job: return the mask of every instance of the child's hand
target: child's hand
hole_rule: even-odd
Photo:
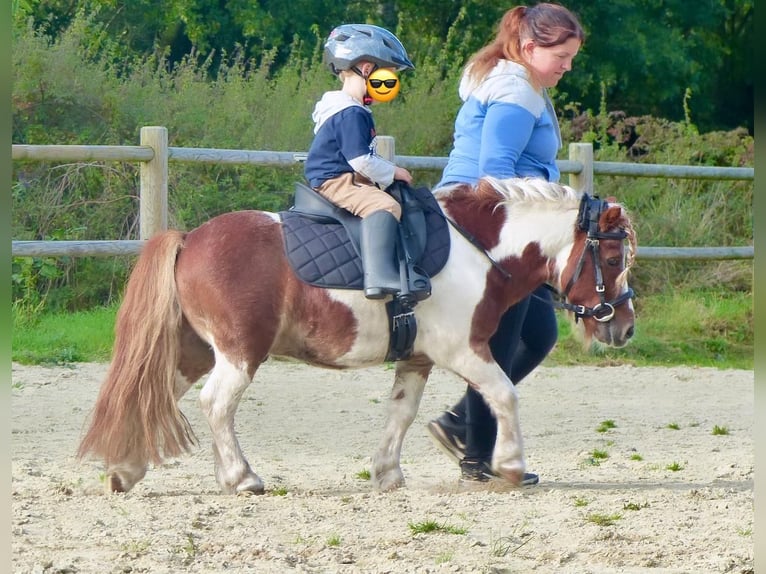
[[[407,169],[396,166],[394,174],[394,180],[398,180],[403,181],[408,184],[412,184],[413,179],[411,174]]]

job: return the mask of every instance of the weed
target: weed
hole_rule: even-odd
[[[151,545],[151,542],[147,540],[139,540],[135,541],[131,541],[123,542],[120,546],[121,551],[134,557],[142,556],[142,555],[146,554]]]
[[[435,560],[437,564],[442,564],[450,562],[453,558],[454,556],[454,552],[446,552],[436,557],[436,560]]]
[[[616,425],[614,421],[610,419],[602,421],[596,429],[597,432],[602,433],[608,432],[608,430],[616,428]]]
[[[371,474],[370,470],[366,469],[364,469],[356,473],[355,477],[361,480],[370,480],[371,478]]]
[[[287,488],[283,486],[278,486],[280,487],[275,487],[271,489],[270,493],[275,496],[284,496],[288,494],[288,490]]]
[[[413,534],[423,534],[437,532],[442,532],[451,534],[462,535],[467,533],[467,529],[445,523],[441,523],[431,520],[426,520],[418,523],[409,522],[408,526]]]
[[[616,521],[622,518],[622,515],[618,513],[610,514],[593,513],[586,516],[587,521],[602,527],[609,526],[613,525]]]
[[[605,451],[597,449],[594,449],[594,450],[591,455],[592,458],[597,460],[601,460],[609,458],[609,454]]]
[[[684,467],[679,463],[674,461],[674,462],[666,466],[666,470],[669,470],[675,472],[683,470]]]
[[[643,460],[643,456],[637,453],[635,453],[630,456],[630,460],[637,461],[641,461]]]
[[[326,545],[329,547],[336,547],[340,545],[341,541],[341,539],[339,535],[335,534],[332,534],[326,541]]]
[[[727,427],[715,425],[713,428],[712,433],[714,435],[728,435],[729,431]]]
[[[666,427],[666,428],[674,430],[680,430],[680,426],[676,423],[674,422],[670,422]]]
[[[190,533],[186,533],[186,543],[182,546],[180,550],[185,554],[186,562],[190,563],[196,556],[198,552],[198,548],[193,535]]]
[[[574,506],[577,507],[583,507],[588,505],[589,503],[586,498],[578,497],[574,499]]]
[[[626,510],[632,510],[636,511],[645,508],[649,507],[649,503],[647,502],[642,503],[644,504],[639,504],[630,502],[625,504],[624,503],[623,509]]]
[[[520,540],[520,538],[515,536],[502,536],[496,539],[493,539],[490,544],[490,551],[493,557],[503,557],[514,553],[531,540],[531,536],[529,536],[524,540]],[[523,533],[521,537],[526,536]]]

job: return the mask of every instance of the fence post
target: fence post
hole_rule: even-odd
[[[583,167],[580,173],[569,173],[569,185],[578,191],[585,192],[591,195],[593,194],[593,167],[593,148],[592,143],[570,143],[569,148],[569,160],[581,163]]]
[[[394,162],[395,154],[395,138],[392,136],[384,136],[378,135],[377,138],[376,151],[379,156],[391,162]]]
[[[140,168],[140,211],[139,215],[140,239],[144,240],[149,238],[156,233],[167,228],[168,165],[168,141],[167,128],[158,126],[145,126],[140,129],[140,145],[152,147],[154,154],[153,159],[147,162],[142,162]]]

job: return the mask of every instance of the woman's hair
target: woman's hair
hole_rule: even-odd
[[[482,80],[494,67],[500,59],[507,59],[526,66],[525,62],[521,55],[521,45],[523,40],[532,39],[537,46],[550,47],[562,44],[571,38],[577,38],[582,43],[585,39],[585,34],[576,16],[563,6],[551,3],[541,3],[533,6],[518,6],[506,12],[499,23],[498,29],[494,40],[476,53],[468,62],[472,79],[476,81]]]

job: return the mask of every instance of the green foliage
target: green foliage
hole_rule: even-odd
[[[244,48],[229,49],[214,61],[197,53],[176,58],[161,49],[145,57],[115,58],[121,48],[106,27],[105,13],[65,13],[63,2],[15,3],[12,102],[14,143],[136,145],[142,125],[167,125],[171,146],[305,152],[313,136],[311,114],[315,101],[338,82],[321,63],[322,27],[290,38],[290,57],[277,66],[279,48],[270,47],[253,60]],[[753,328],[752,299],[752,261],[652,261],[639,259],[631,277],[637,314],[636,336],[625,349],[598,350],[584,354],[563,313],[560,317],[560,340],[548,364],[687,363],[723,367],[752,368]],[[117,162],[53,163],[14,161],[12,231],[13,239],[136,239],[138,235],[138,164]],[[417,70],[402,74],[403,92],[393,103],[373,107],[379,134],[394,135],[399,155],[446,156],[450,150],[454,118],[460,103],[456,90],[461,67],[479,39],[481,12],[492,3],[476,1],[459,7],[442,7],[448,14],[438,34],[416,33],[411,28],[441,3],[401,2],[397,30],[417,43]],[[691,81],[675,97],[684,119],[679,122],[607,111],[617,105],[608,76],[598,82],[599,95],[595,112],[561,90],[555,95],[562,112],[561,124],[564,141],[593,141],[596,160],[700,165],[753,166],[753,140],[746,129],[701,133],[693,121],[704,105]],[[596,176],[595,188],[602,197],[613,195],[631,211],[641,246],[752,245],[752,182]],[[189,230],[221,212],[255,208],[277,211],[289,207],[294,181],[302,179],[302,168],[170,162],[169,221],[171,226]],[[128,257],[108,258],[14,258],[12,280],[15,321],[30,323],[46,315],[114,305],[119,297],[134,258]],[[431,186],[441,177],[439,171],[417,170],[416,183]],[[91,356],[80,346],[67,356]],[[62,18],[45,19],[43,7]]]
[[[447,2],[439,0],[402,0],[367,3],[356,0],[262,0],[258,2],[221,2],[210,0],[135,0],[129,4],[121,0],[39,0],[13,0],[14,36],[30,22],[33,29],[56,41],[85,18],[84,37],[88,51],[123,69],[153,57],[167,58],[170,68],[189,58],[198,63],[207,62],[212,77],[216,77],[223,62],[237,52],[254,68],[266,65],[275,71],[292,64],[293,58],[309,58],[335,25],[346,22],[369,22],[387,27],[398,34],[420,71],[422,64],[442,52],[451,65],[460,66],[493,36],[499,19],[510,6],[490,0]],[[694,121],[708,129],[744,125],[753,130],[753,101],[754,0],[715,0],[694,4],[681,0],[658,2],[570,0],[565,4],[579,16],[588,37],[576,60],[574,72],[565,77],[559,90],[563,100],[579,102],[586,108],[596,108],[602,96],[602,86],[613,105],[631,115],[648,114],[680,120],[685,116],[680,100],[687,89],[701,98]]]
[[[568,317],[559,314],[559,340],[556,347],[546,360],[546,365],[592,364],[597,365],[638,364],[675,365],[679,357],[683,357],[686,364],[724,368],[754,368],[752,292],[734,292],[725,287],[714,290],[695,290],[686,286],[673,290],[674,282],[668,281],[666,289],[636,298],[636,334],[628,345],[620,349],[596,347],[585,353]]]
[[[13,313],[12,360],[25,364],[63,364],[86,361],[106,361],[110,358],[114,337],[113,329],[116,306],[72,313],[51,313],[30,315],[14,304]]]

